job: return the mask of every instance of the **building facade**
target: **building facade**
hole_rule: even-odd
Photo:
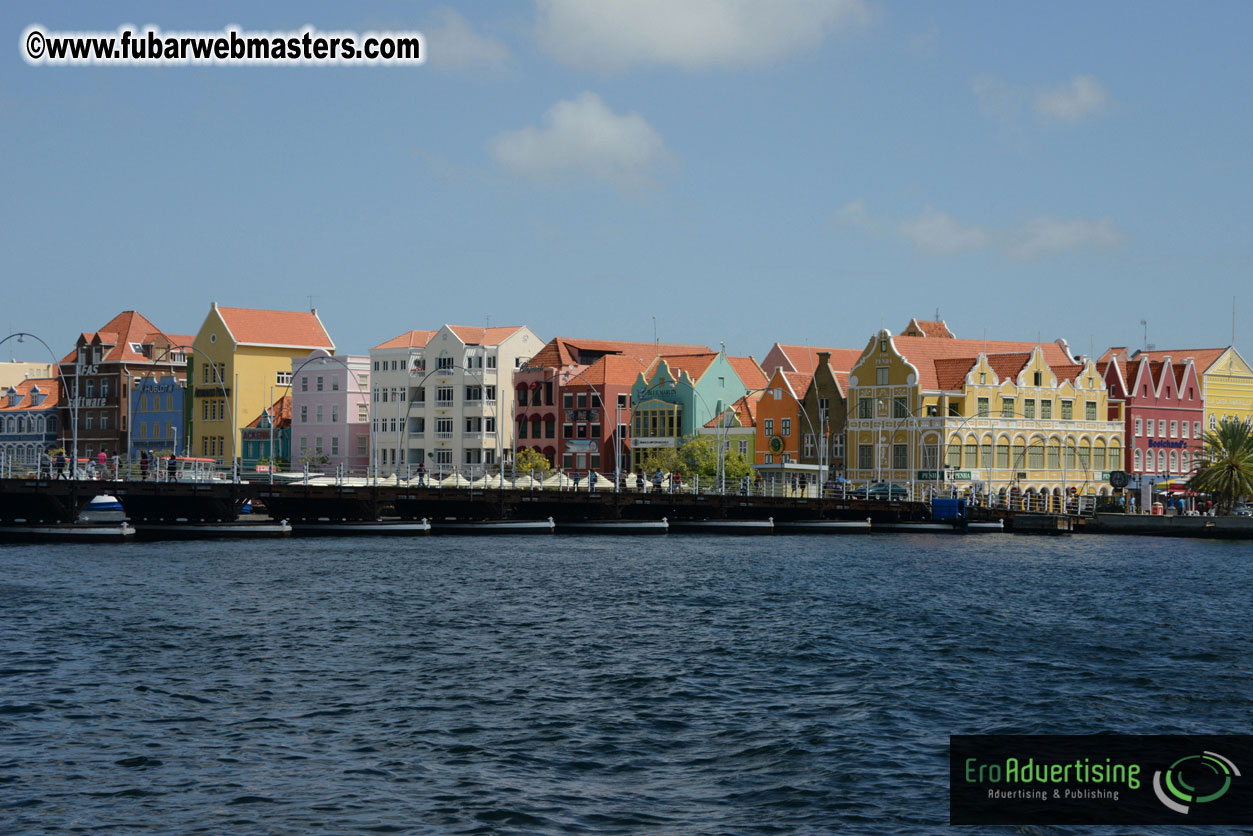
[[[364,355],[335,357],[319,349],[306,358],[292,361],[291,400],[291,444],[296,453],[296,463],[306,463],[321,471],[365,475],[370,462],[370,358]]]
[[[1137,360],[1144,357],[1152,361],[1161,361],[1167,356],[1171,356],[1176,364],[1192,358],[1201,382],[1206,429],[1212,431],[1224,420],[1253,423],[1253,370],[1233,345],[1224,348],[1139,351],[1132,358]]]
[[[284,394],[281,398],[265,410],[241,430],[241,455],[243,468],[257,472],[270,472],[271,468],[278,470],[288,470],[292,468],[291,451],[291,413],[292,395]]]
[[[510,456],[514,439],[512,417],[514,406],[513,375],[543,344],[527,326],[480,327],[446,325],[434,332],[412,331],[371,349],[371,454],[380,474],[411,475],[421,461],[433,475],[457,473],[473,478],[498,470],[499,463]]]
[[[1126,447],[1121,468],[1135,477],[1148,476],[1155,480],[1190,474],[1203,443],[1204,411],[1201,386],[1191,357],[1177,364],[1169,354],[1159,361],[1154,361],[1145,356],[1131,362],[1126,354],[1111,349],[1102,359],[1100,366],[1111,399],[1123,402]]]
[[[528,446],[547,457],[553,466],[575,474],[590,470],[611,474],[630,471],[630,437],[631,391],[639,374],[661,353],[709,352],[704,346],[562,337],[551,340],[513,375],[517,409],[514,418],[518,446]]]
[[[332,356],[336,348],[315,311],[305,312],[278,311],[219,306],[215,301],[195,338],[188,357],[187,418],[188,455],[230,462],[240,455],[240,432],[252,416],[260,415],[290,386],[293,362],[320,348]]]
[[[62,392],[64,431],[68,438],[67,448],[76,446],[79,456],[91,457],[103,450],[110,456],[125,455],[130,448],[131,390],[143,380],[166,377],[181,381],[186,377],[186,336],[165,334],[139,312],[125,310],[96,331],[80,333],[73,352],[65,357],[61,365],[61,380],[68,390]]]
[[[186,438],[182,433],[184,411],[185,382],[171,375],[158,378],[146,377],[134,382],[130,395],[131,430],[128,450],[131,459],[138,459],[141,450],[152,450],[156,452],[172,452],[176,455],[183,455]]]
[[[759,399],[756,410],[756,459],[752,465],[764,483],[773,491],[803,477],[807,484],[821,484],[818,464],[801,462],[802,438],[806,436],[812,446],[817,429],[812,418],[802,413],[801,400],[810,387],[813,379],[811,374],[785,371],[782,367],[776,367]]]
[[[885,329],[870,340],[849,379],[848,476],[857,484],[888,480],[919,494],[918,488],[1009,496],[1026,495],[1109,494],[1109,472],[1122,465],[1124,442],[1121,403],[1110,403],[1104,381],[1091,358],[1072,358],[1063,341],[1040,343],[925,337],[894,337]]]
[[[9,386],[0,395],[0,463],[20,469],[41,469],[47,473],[48,461],[47,451],[57,448],[61,423],[59,415],[59,387],[56,378],[28,378]]]
[[[638,376],[631,393],[632,411],[630,432],[631,440],[631,470],[639,470],[652,450],[678,447],[712,419],[749,392],[763,389],[767,381],[753,357],[730,357],[721,352],[662,356],[658,358],[647,371]]]

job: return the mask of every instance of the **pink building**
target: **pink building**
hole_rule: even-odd
[[[319,349],[302,359],[292,361],[291,391],[292,395],[291,453],[293,470],[308,464],[311,470],[333,474],[341,465],[346,473],[364,474],[369,464],[369,422],[370,362],[367,356],[334,357]]]
[[[1097,367],[1102,371],[1112,400],[1125,400],[1126,441],[1124,469],[1134,477],[1144,475],[1160,479],[1191,474],[1203,443],[1204,402],[1203,389],[1191,356],[1176,362],[1168,355],[1161,360],[1152,360],[1146,355],[1129,356],[1126,348],[1114,348],[1106,352]]]

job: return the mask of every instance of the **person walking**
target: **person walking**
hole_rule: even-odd
[[[141,450],[139,466],[141,477],[141,481],[147,481],[149,468],[150,464],[147,450]]]
[[[106,448],[102,447],[97,455],[97,479],[104,480],[107,474],[108,456]]]
[[[419,486],[426,486],[427,482],[426,480],[427,472],[424,462],[420,461],[417,470],[418,480]]]
[[[176,458],[172,452],[167,461],[167,481],[174,482],[178,481],[178,474]]]
[[[66,477],[66,458],[63,450],[56,455],[56,478],[63,481]]]

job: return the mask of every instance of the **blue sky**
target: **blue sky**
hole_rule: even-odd
[[[11,45],[0,58],[0,136],[8,163],[0,170],[4,329],[36,332],[60,350],[122,309],[139,309],[166,331],[195,333],[211,303],[302,310],[310,295],[342,352],[360,352],[404,330],[458,323],[527,324],[539,334],[652,339],[654,318],[662,341],[719,343],[761,359],[774,341],[860,347],[877,328],[940,314],[961,337],[1066,338],[1078,352],[1143,342],[1174,348],[1230,343],[1232,299],[1237,298],[1237,348],[1253,355],[1252,119],[1249,101],[1253,4],[920,2],[849,0],[544,3],[452,5],[399,2],[348,10],[333,4],[5,4],[0,12]],[[36,22],[53,31],[112,30],[125,23],[176,30],[416,29],[426,36],[429,62],[421,67],[34,67],[22,62],[19,35]]]

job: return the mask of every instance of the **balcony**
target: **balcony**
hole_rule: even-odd
[[[437,431],[434,438],[443,440],[452,439],[454,435],[454,433],[450,431]]]
[[[425,430],[410,430],[408,434],[409,438],[423,439],[425,436]]]

